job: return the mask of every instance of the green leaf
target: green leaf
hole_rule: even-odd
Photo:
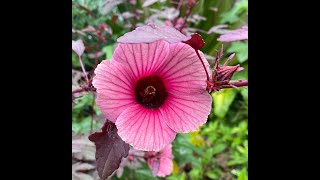
[[[200,179],[201,175],[201,170],[197,168],[193,168],[189,173],[189,174],[191,178],[191,179],[196,180],[200,180],[201,178]]]
[[[224,118],[229,109],[229,108],[235,97],[237,93],[237,90],[235,89],[225,89],[218,92],[213,93],[212,95],[214,103],[214,108],[213,106],[214,114],[220,118]]]
[[[199,132],[203,135],[211,135],[209,136],[213,135],[211,134],[215,132],[218,126],[219,121],[213,121],[215,122],[210,122],[204,127],[206,128],[202,128],[204,129]]]
[[[239,18],[236,13],[236,11],[232,10],[228,12],[221,13],[220,17],[221,17],[220,23],[223,24],[229,22],[229,23],[233,23],[239,20]]]
[[[239,152],[245,155],[246,153],[247,155],[246,149],[243,147],[239,146],[235,147],[237,148]]]
[[[241,67],[242,67],[245,69],[234,73],[233,78],[232,76],[232,80],[241,80],[239,79],[244,80],[248,80],[248,66],[247,61],[243,63],[242,62]],[[238,89],[246,88],[247,87],[242,87]],[[237,62],[236,64],[238,64]]]
[[[186,179],[186,175],[184,172],[181,174],[172,174],[164,179],[168,180],[185,180]]]
[[[247,160],[248,162],[247,158],[243,157],[240,157],[234,160],[229,161],[227,164],[229,166],[239,165],[243,165],[247,164]]]
[[[211,171],[210,171],[206,173],[207,176],[212,179],[218,179],[219,178],[217,174],[215,172]]]
[[[241,1],[237,1],[234,6],[233,6],[231,10],[227,11],[224,12],[220,14],[221,20],[220,18],[220,23],[223,24],[228,22],[229,23],[234,23],[240,20],[240,17],[243,12],[247,13],[248,11],[248,0],[239,0]]]
[[[235,10],[238,12],[244,11],[248,11],[248,0],[239,0],[235,5]]]
[[[188,134],[178,134],[174,142],[173,143],[173,152],[175,159],[178,164],[184,164],[190,162],[192,162],[193,167],[200,168],[201,168],[201,163],[200,159],[195,157],[193,153],[193,151],[197,152],[199,155],[203,156],[204,154],[201,149],[193,145],[187,140],[192,136]]]
[[[106,46],[102,49],[105,53],[106,55],[106,59],[108,60],[112,58],[113,52],[113,45],[110,45]]]
[[[87,117],[78,122],[74,121],[72,123],[72,131],[76,133],[76,134],[90,132],[91,118],[90,116]],[[92,121],[93,125],[93,129],[99,129],[97,121],[92,120],[94,121]]]
[[[81,67],[78,57],[75,52],[72,52],[72,64],[73,68],[77,68]]]
[[[212,155],[214,155],[220,153],[226,148],[226,145],[224,144],[218,144],[214,146],[212,152],[213,150]]]
[[[147,167],[143,168],[141,170],[141,168],[134,170],[134,173],[135,179],[144,180],[155,180],[159,179],[157,177],[153,177],[152,174],[151,170],[148,168]]]
[[[240,90],[240,92],[246,103],[248,103],[248,88],[242,87]]]
[[[248,169],[244,168],[239,172],[238,176],[238,180],[248,180],[247,170]]]
[[[96,115],[99,115],[97,116],[101,115],[101,112],[99,108],[96,103],[97,102],[95,102],[93,107]]]

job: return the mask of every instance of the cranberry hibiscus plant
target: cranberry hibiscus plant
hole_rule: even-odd
[[[237,88],[249,84],[244,80],[232,81],[231,79],[234,73],[243,69],[240,65],[232,66],[227,65],[235,54],[230,55],[225,64],[220,66],[219,62],[223,56],[223,47],[216,55],[216,59],[212,70],[200,49],[206,44],[198,33],[188,36],[171,27],[158,27],[152,24],[147,24],[125,34],[117,40],[118,44],[114,52],[111,60],[104,60],[96,67],[92,84],[86,77],[87,85],[83,87],[84,91],[96,91],[97,96],[96,103],[107,120],[102,128],[102,132],[96,132],[90,135],[89,139],[96,144],[96,152],[97,170],[101,179],[106,179],[119,167],[122,159],[127,157],[134,158],[133,154],[129,154],[129,148],[145,152],[142,157],[148,164],[152,171],[152,176],[165,176],[170,174],[173,168],[172,159],[172,143],[177,133],[185,133],[196,131],[201,125],[205,124],[211,110],[212,98],[210,94],[225,88]],[[73,41],[72,49],[78,54],[81,65],[84,72],[84,67],[81,61],[81,55],[85,49],[81,40]],[[242,36],[237,39],[237,31],[224,35],[221,39],[241,40],[248,38]]]

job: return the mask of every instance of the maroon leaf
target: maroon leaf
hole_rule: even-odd
[[[142,6],[142,7],[146,7],[151,5],[157,2],[162,2],[160,3],[167,1],[165,0],[145,0],[145,1]]]
[[[124,2],[123,0],[105,0],[102,4],[102,10],[101,10],[103,15],[105,15],[109,13],[114,7]]]
[[[111,35],[112,35],[112,28],[108,25],[105,23],[101,23],[99,24],[99,28],[102,32],[103,30],[107,32]]]
[[[135,14],[134,14],[130,12],[125,12],[121,14],[122,18],[127,19],[134,17],[135,17]]]
[[[230,42],[235,41],[248,40],[248,28],[247,26],[243,26],[243,27],[239,29],[233,30],[219,37],[217,40],[223,42]]]
[[[200,50],[205,44],[204,39],[203,41],[202,36],[196,33],[191,35],[191,39],[190,39],[186,41],[184,41],[184,43],[188,44],[193,48],[196,50]]]
[[[84,32],[94,32],[97,30],[92,26],[90,25],[85,28],[80,31]]]
[[[107,179],[116,169],[118,169],[122,158],[127,157],[128,155],[129,149],[129,145],[126,143],[118,136],[117,131],[115,124],[107,120],[102,128],[102,132],[96,132],[92,134],[89,136],[89,140],[95,143],[96,148],[96,152],[97,170],[100,178],[103,180]]]
[[[148,43],[153,42],[159,40],[164,40],[170,43],[176,43],[189,40],[191,37],[183,34],[174,28],[168,26],[158,27],[151,23],[147,24],[149,25],[145,25],[138,27],[133,31],[127,33],[117,39],[117,42],[122,43]]]
[[[94,178],[90,175],[85,172],[88,172],[92,170],[94,170],[94,166],[90,164],[86,163],[81,163],[79,162],[72,165],[72,180],[94,180]]]
[[[223,24],[221,25],[214,26],[209,29],[207,33],[210,34],[212,33],[223,34],[229,33],[231,30],[223,29],[229,26],[225,24]]]
[[[196,23],[197,24],[201,21],[205,21],[208,19],[205,17],[201,16],[198,14],[194,14],[194,16],[193,14],[191,18],[190,16],[187,20],[189,22]]]
[[[146,7],[151,5],[157,2],[159,0],[147,0],[143,3],[142,7]]]
[[[95,159],[95,144],[88,140],[87,136],[74,136],[72,140],[72,157],[78,160],[87,161],[94,161]]]
[[[106,53],[103,51],[99,51],[95,53],[92,53],[88,54],[88,57],[92,59],[96,58],[97,57],[98,58],[104,55]]]

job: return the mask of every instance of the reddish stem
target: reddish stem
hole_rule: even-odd
[[[100,40],[101,42],[99,35],[98,37],[98,41],[96,47],[95,57],[94,68],[95,69],[98,64],[98,56],[97,56],[99,51],[100,45]]]
[[[96,90],[95,88],[91,86],[92,84],[92,80],[90,80],[89,83],[84,85],[84,86],[72,91],[72,95],[77,94],[75,93],[88,92],[95,92]]]
[[[83,72],[84,73],[87,84],[89,84],[89,80],[87,74],[85,70],[84,65],[82,61],[81,56],[77,56],[79,57],[80,64]]]
[[[86,90],[83,89],[85,88],[80,88],[78,89],[77,89],[73,91],[72,90],[72,94],[80,93]]]
[[[91,16],[94,18],[96,18],[95,14],[91,11],[85,7],[79,4],[78,3],[79,8],[85,11]]]
[[[206,73],[207,81],[209,81],[209,75],[206,67],[205,66],[205,65],[198,51],[199,50],[195,50],[195,51],[201,62]]]
[[[90,134],[92,134],[93,128],[93,116],[95,112],[94,109],[95,97],[94,93],[93,96],[94,96],[91,107],[91,111],[90,116],[91,116],[90,127]]]
[[[194,7],[196,3],[192,4],[192,5],[188,7],[187,11],[184,17],[184,21],[180,29],[178,30],[181,32],[185,25],[190,14],[191,14],[192,10]]]
[[[184,0],[180,0],[178,4],[176,9],[180,11],[180,9]]]
[[[246,80],[241,80],[231,83],[229,84],[231,85],[222,85],[222,87],[223,89],[228,88],[234,88],[234,86],[239,87],[248,86],[248,81]]]

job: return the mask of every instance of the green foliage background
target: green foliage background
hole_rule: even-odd
[[[201,127],[197,132],[186,134],[178,134],[173,144],[174,164],[175,164],[173,173],[165,178],[169,180],[199,179],[234,180],[244,180],[248,179],[247,169],[248,165],[248,88],[240,88],[238,89],[225,89],[212,94],[213,108],[206,124]],[[118,37],[131,30],[130,28],[125,28],[125,24],[129,21],[132,23],[143,22],[148,16],[152,15],[151,9],[160,9],[164,6],[172,7],[170,1],[158,2],[146,8],[142,8],[143,0],[137,0],[136,6],[125,2],[113,7],[111,11],[107,14],[103,14],[101,10],[104,1],[100,0],[73,0],[72,11],[72,28],[79,30],[89,26],[98,27],[99,23],[106,23],[112,29],[113,35],[106,33],[106,42],[100,44],[100,49],[106,53],[98,60],[110,59]],[[198,23],[187,23],[190,27],[208,31],[211,27],[222,24],[229,24],[228,29],[235,29],[247,24],[248,6],[248,0],[199,0],[193,10],[191,15],[197,14],[207,19]],[[74,135],[89,134],[91,127],[95,130],[99,130],[101,126],[102,122],[96,119],[102,116],[94,101],[95,97],[91,94],[86,94],[81,97],[76,99],[73,105],[72,120],[72,131]],[[248,79],[248,75],[247,71],[248,67],[248,45],[246,40],[241,42],[223,43],[226,55],[236,52],[236,55],[231,64],[239,64],[246,69],[235,74],[234,79]],[[214,56],[217,49],[219,49],[222,43],[215,40],[221,35],[214,33],[210,35],[199,31],[206,43],[202,51],[210,56]],[[162,179],[157,177],[152,177],[150,169],[145,165],[137,170],[131,170],[126,168],[123,175],[120,179],[133,178],[134,179]],[[132,12],[133,8],[139,9],[143,11],[141,17],[137,22],[133,19],[118,19],[113,24],[112,19],[113,14],[126,12]],[[73,33],[72,40],[83,39],[85,46],[96,45],[97,39],[93,34],[89,37]],[[89,59],[88,54],[94,52],[86,51],[82,56],[87,71],[90,71],[94,66],[94,59]],[[72,61],[73,69],[81,71],[79,61],[73,52]],[[85,7],[94,13],[96,17],[89,16],[87,12],[79,8],[79,4]],[[187,9],[184,5],[181,9],[181,15]],[[114,176],[113,179],[119,179]],[[211,9],[216,8],[216,11]]]

